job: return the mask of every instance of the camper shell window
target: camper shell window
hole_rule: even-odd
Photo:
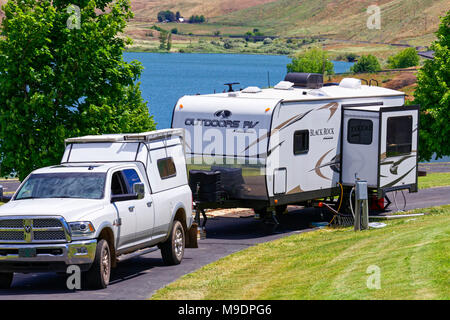
[[[294,132],[294,155],[304,154],[308,153],[309,149],[309,130],[303,130],[299,131]]]
[[[411,153],[412,149],[412,116],[402,116],[398,117],[389,117],[387,120],[387,140],[386,149],[387,157],[392,157]]]
[[[348,128],[347,139],[350,144],[359,144],[368,145],[372,144],[373,134],[373,123],[371,120],[361,119],[350,119],[348,122]]]
[[[177,176],[176,175],[176,168],[172,157],[168,157],[170,158],[166,158],[158,160],[157,163],[158,168],[161,179],[166,179]]]

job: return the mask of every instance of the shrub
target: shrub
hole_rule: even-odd
[[[361,57],[356,64],[351,67],[351,71],[355,73],[374,72],[381,70],[381,68],[380,64],[375,56],[368,54],[370,55],[365,55],[361,56]]]
[[[416,49],[411,47],[412,48],[407,48],[403,50],[397,54],[389,57],[388,59],[388,63],[390,68],[406,68],[416,66],[419,64],[419,57],[417,53]]]
[[[288,72],[300,72],[321,73],[334,74],[334,66],[332,62],[327,58],[327,53],[323,50],[319,48],[311,48],[305,52],[297,55],[293,58],[291,63],[287,65]]]

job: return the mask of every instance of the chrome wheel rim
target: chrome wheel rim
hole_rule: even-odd
[[[109,282],[110,272],[110,259],[109,250],[108,248],[104,248],[101,261],[102,270],[102,274],[104,281],[107,284]]]
[[[175,252],[177,256],[178,257],[180,257],[182,255],[183,251],[183,234],[181,230],[179,229],[177,229],[175,235]]]

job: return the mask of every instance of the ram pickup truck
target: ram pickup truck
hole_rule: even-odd
[[[8,203],[0,207],[0,288],[10,288],[14,273],[49,272],[65,272],[69,266],[78,265],[82,273],[82,282],[89,288],[105,288],[110,280],[111,271],[122,258],[159,248],[165,264],[179,264],[182,260],[186,246],[196,247],[196,235],[189,237],[189,232],[194,232],[192,214],[192,195],[188,185],[184,152],[184,131],[170,129],[140,134],[88,136],[66,140],[66,149],[61,164],[36,170],[26,178]]]

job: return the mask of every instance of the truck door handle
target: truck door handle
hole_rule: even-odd
[[[129,212],[133,212],[135,208],[135,206],[130,206],[129,208],[128,206]]]

